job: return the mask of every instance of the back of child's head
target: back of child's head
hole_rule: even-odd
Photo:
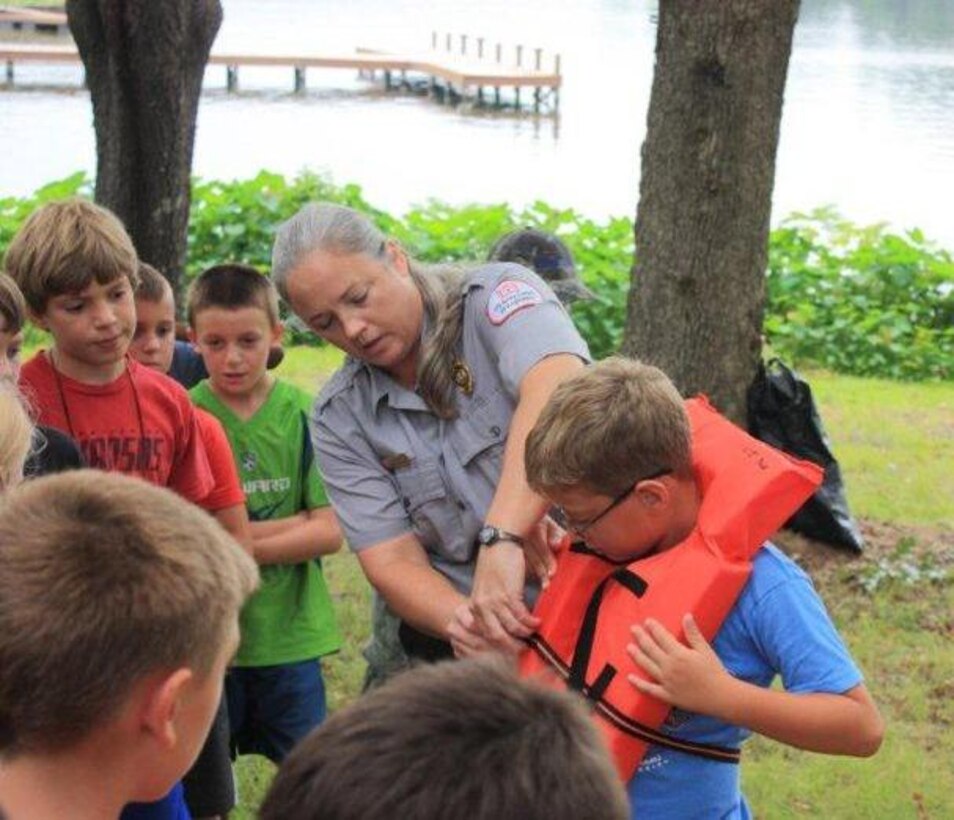
[[[0,381],[0,493],[10,489],[22,479],[24,465],[30,450],[33,430],[33,424],[18,392],[13,385]]]
[[[162,302],[167,296],[172,297],[173,293],[170,283],[155,267],[143,262],[138,262],[137,273],[138,282],[135,289],[135,299],[155,303]]]
[[[22,293],[14,280],[4,272],[0,271],[0,322],[2,322],[1,330],[11,335],[18,333],[24,326],[27,316],[26,304]]]
[[[577,696],[546,689],[517,677],[502,661],[481,660],[424,665],[401,675],[338,712],[297,746],[281,767],[259,813],[262,820],[382,820],[396,815],[421,820],[464,818],[471,820],[612,820],[629,817],[626,799],[601,738]]]
[[[270,280],[253,267],[239,264],[222,264],[207,269],[193,282],[188,292],[187,309],[189,323],[194,329],[197,315],[203,311],[212,308],[235,310],[251,307],[263,310],[272,326],[279,324],[278,294]]]
[[[208,674],[234,631],[238,609],[258,582],[255,563],[212,518],[170,491],[127,476],[84,470],[26,481],[0,499],[0,755],[47,754],[69,749],[115,718],[137,683],[154,673],[189,667],[199,680]]]
[[[4,261],[5,268],[19,286],[31,310],[38,315],[43,313],[51,297],[83,290],[95,280],[98,284],[107,284],[121,277],[127,277],[135,288],[137,281],[137,255],[132,242],[119,219],[107,209],[79,197],[45,204],[26,220],[14,237],[7,250]]]
[[[684,476],[691,475],[690,430],[683,400],[669,378],[658,368],[625,357],[613,357],[589,366],[559,385],[548,400],[526,442],[525,460],[528,483],[538,492],[582,486],[604,495],[615,496],[629,488],[635,479],[665,470]]]

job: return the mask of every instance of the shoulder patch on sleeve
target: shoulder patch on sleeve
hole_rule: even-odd
[[[529,283],[519,280],[507,279],[496,285],[489,298],[487,308],[487,315],[491,323],[495,325],[501,325],[513,315],[523,309],[542,303],[543,295]]]

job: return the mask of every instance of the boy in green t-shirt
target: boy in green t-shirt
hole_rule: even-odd
[[[319,658],[340,648],[340,638],[318,558],[339,550],[343,538],[315,463],[307,423],[309,399],[300,389],[275,379],[267,370],[268,349],[282,338],[275,290],[267,278],[251,267],[223,264],[206,270],[193,284],[187,300],[192,339],[210,375],[189,392],[194,402],[220,420],[229,439],[243,485],[252,532],[254,555],[261,568],[262,586],[241,611],[241,645],[225,682],[233,746],[238,753],[261,753],[279,764],[294,745],[325,718],[325,698]]]

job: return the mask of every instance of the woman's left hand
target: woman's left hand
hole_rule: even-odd
[[[540,625],[540,620],[531,614],[523,600],[526,565],[523,547],[511,542],[501,542],[492,546],[481,548],[478,556],[470,602],[479,630],[484,637],[493,643],[505,645],[508,638],[527,638]]]

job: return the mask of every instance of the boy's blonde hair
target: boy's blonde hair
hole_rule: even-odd
[[[159,303],[168,295],[173,296],[171,284],[156,268],[144,262],[140,262],[137,269],[138,275],[138,282],[135,288],[135,299],[153,303]]]
[[[0,493],[9,489],[22,479],[24,466],[31,447],[33,428],[33,424],[19,394],[14,386],[0,381]]]
[[[119,219],[107,209],[78,197],[46,204],[31,214],[14,237],[7,250],[4,262],[5,268],[19,286],[31,311],[39,316],[45,312],[49,298],[82,290],[95,280],[98,284],[106,284],[122,277],[128,278],[134,288],[138,282],[137,272],[138,260],[133,243]]]
[[[212,308],[235,310],[250,307],[259,308],[265,312],[272,327],[279,323],[278,293],[270,280],[256,269],[250,266],[239,264],[223,264],[206,269],[190,286],[187,298],[187,313],[190,326],[194,329],[196,317],[201,311]]]
[[[5,273],[0,270],[0,317],[3,321],[5,332],[12,335],[20,331],[26,322],[26,305],[23,295],[13,279]]]
[[[616,496],[641,478],[667,469],[679,475],[691,475],[690,427],[682,398],[668,377],[657,368],[624,357],[613,357],[590,366],[559,385],[549,399],[526,441],[525,458],[527,478],[531,487],[545,495],[548,490],[583,486],[602,495]]]
[[[135,684],[149,674],[189,666],[200,679],[209,673],[225,645],[241,604],[257,585],[258,571],[252,559],[209,515],[167,490],[128,476],[84,469],[25,482],[0,499],[0,755],[57,751],[71,747],[120,711]]]

